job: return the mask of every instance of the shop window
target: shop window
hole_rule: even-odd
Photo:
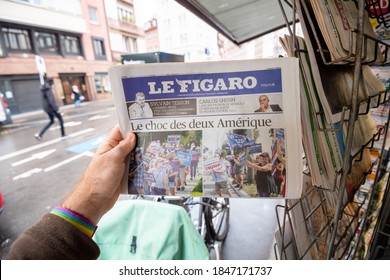
[[[28,30],[19,28],[3,27],[2,26],[2,30],[4,41],[5,47],[8,51],[9,52],[32,52],[31,42],[30,38],[30,34]]]
[[[93,38],[93,46],[95,54],[95,58],[99,60],[105,60],[106,58],[106,54],[104,46],[104,40],[100,38]]]
[[[97,94],[110,93],[111,93],[111,87],[108,75],[107,73],[96,73],[95,76],[95,85],[97,93]]]

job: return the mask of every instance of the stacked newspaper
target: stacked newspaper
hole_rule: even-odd
[[[344,65],[333,66],[325,65],[319,55],[313,47],[312,43],[315,41],[313,31],[309,26],[308,21],[309,17],[308,13],[313,13],[309,1],[305,0],[297,1],[297,10],[306,42],[302,42],[303,38],[297,38],[297,48],[301,63],[303,66],[302,70],[303,77],[306,81],[306,89],[311,95],[311,100],[317,100],[322,106],[314,106],[317,104],[313,103],[312,110],[317,114],[325,113],[325,123],[329,124],[318,126],[325,129],[329,133],[337,128],[342,128],[336,132],[337,144],[333,141],[332,149],[328,149],[332,156],[338,158],[336,153],[340,150],[341,158],[343,158],[345,153],[345,145],[347,125],[343,122],[346,118],[349,111],[343,116],[343,108],[350,107],[352,98],[353,74],[353,70],[352,66]],[[368,66],[363,66],[358,95],[360,103],[359,112],[367,111],[369,96],[376,96],[372,99],[384,98],[379,93],[387,92],[385,86],[372,72]],[[370,114],[365,115],[360,115],[355,124],[351,155],[358,153],[373,137],[378,132]],[[330,163],[326,163],[328,156],[323,156],[326,166],[331,166]],[[292,42],[283,44],[292,47]],[[301,6],[301,2],[306,5],[304,10]],[[377,103],[371,100],[370,105]],[[327,177],[333,178],[331,174]],[[336,168],[336,172],[341,171]]]
[[[321,6],[325,5],[329,13],[336,6],[344,13],[349,14],[357,13],[353,1],[342,1],[340,5],[334,5],[340,1],[338,0],[315,1],[311,4],[309,0],[297,0],[297,9],[305,39],[309,56],[311,61],[314,80],[317,84],[323,85],[318,88],[318,94],[322,104],[327,124],[333,124],[342,121],[341,117],[348,118],[348,109],[346,115],[343,115],[343,108],[347,109],[351,107],[351,99],[354,70],[353,66],[349,65],[339,65],[333,66],[324,64],[320,54],[315,47],[316,43],[315,34],[316,33],[320,41],[325,40],[329,32],[325,32],[324,25],[321,25],[321,21],[325,15],[314,12],[315,6]],[[358,92],[359,101],[361,102],[359,112],[363,112],[367,111],[367,107],[372,106],[377,103],[378,95],[387,91],[384,86],[372,72],[368,65],[362,66],[362,72]],[[367,25],[367,30],[373,31],[371,25]],[[332,46],[336,46],[339,40],[336,40]],[[345,39],[345,34],[342,36],[337,36]],[[312,18],[312,25],[308,24]],[[340,34],[335,31],[334,36]],[[335,15],[341,16],[340,12]],[[334,25],[335,29],[339,25]],[[327,44],[330,44],[329,39]]]
[[[304,175],[303,180],[303,194],[302,198],[298,200],[292,199],[287,202],[287,214],[288,219],[282,228],[278,229],[275,234],[276,243],[282,254],[282,259],[307,259],[322,260],[327,258],[331,236],[331,218],[334,214],[332,209],[328,204],[326,197],[326,191],[316,188],[312,185],[310,177]],[[334,259],[342,259],[349,248],[350,242],[356,231],[358,226],[358,220],[356,216],[358,209],[356,203],[348,203],[344,208],[340,219],[337,233],[336,246]]]
[[[327,47],[331,55],[331,60],[334,62],[339,62],[345,60],[350,62],[354,62],[356,52],[355,47],[356,43],[358,15],[357,7],[355,1],[331,0],[324,0],[320,1],[316,0],[305,0],[308,6],[312,7],[318,25]],[[364,16],[364,28],[363,32],[365,37],[363,49],[363,62],[370,62],[380,64],[384,62],[384,58],[375,40],[376,36],[371,25],[367,15]]]
[[[301,115],[303,142],[304,148],[312,178],[312,183],[316,186],[321,186],[327,189],[331,189],[335,183],[336,179],[337,173],[342,167],[343,160],[342,159],[343,154],[340,148],[338,132],[330,130],[319,131],[319,127],[326,127],[326,121],[323,114],[317,114],[317,112],[323,112],[323,107],[318,92],[321,86],[314,81],[313,67],[308,54],[307,46],[303,38],[296,37],[297,48],[299,49],[298,56],[300,63],[300,70],[301,88],[300,92],[301,102]],[[292,43],[292,37],[287,35],[280,38],[280,42],[288,54],[292,56],[292,51],[290,47]]]
[[[303,197],[299,200],[293,200],[289,201],[292,234],[297,247],[296,258],[306,258],[321,259],[325,258],[329,247],[331,229],[329,227],[330,217],[334,216],[338,198],[343,196],[343,205],[336,235],[336,243],[335,258],[342,258],[348,248],[349,244],[357,229],[357,222],[356,215],[358,210],[355,204],[350,203],[357,189],[361,184],[372,165],[371,159],[367,150],[362,148],[371,141],[377,130],[370,114],[359,115],[354,124],[355,128],[351,151],[345,151],[345,145],[347,125],[342,121],[349,115],[342,116],[343,108],[351,106],[353,78],[353,67],[345,65],[331,66],[325,64],[311,43],[315,41],[313,31],[308,25],[308,13],[314,17],[314,7],[325,7],[331,12],[337,3],[339,9],[357,14],[356,8],[352,11],[350,5],[353,1],[316,1],[302,0],[297,2],[298,13],[305,38],[286,36],[279,39],[288,55],[298,57],[300,62],[301,92],[301,111],[303,138],[303,144],[310,172],[310,178],[306,178],[303,191]],[[384,86],[372,72],[370,67],[363,65],[358,95],[361,103],[369,103],[372,97],[375,103],[384,99],[377,93],[382,93],[386,90]],[[340,170],[345,156],[355,155],[360,153],[359,160],[352,162],[350,171]],[[339,46],[333,46],[332,57],[335,60],[347,55],[342,47],[343,42],[340,37]],[[324,34],[324,41],[334,40],[320,28],[330,23],[322,22],[324,14],[320,16],[316,14],[320,27],[315,27],[318,34]],[[340,182],[341,172],[347,172],[345,192],[340,193]],[[368,104],[362,104],[359,108],[360,113],[368,110]],[[303,10],[301,3],[308,4]],[[321,189],[313,189],[314,185]]]
[[[326,212],[328,208],[324,199],[323,192],[313,186],[308,177],[304,175],[304,182],[303,193],[305,194],[301,201],[292,200],[288,202],[291,208],[291,212],[293,219],[293,227],[296,233],[296,241],[299,254],[302,259],[326,259],[326,255],[328,247],[330,235],[329,232],[329,213]]]
[[[301,89],[301,115],[303,138],[303,144],[312,178],[312,183],[317,186],[330,190],[336,188],[335,192],[330,192],[328,195],[329,204],[334,208],[337,202],[338,193],[337,184],[342,167],[345,150],[346,126],[342,126],[340,130],[337,131],[329,129],[320,130],[319,127],[326,127],[326,123],[322,114],[318,114],[315,112],[321,112],[323,107],[320,99],[318,93],[322,85],[314,82],[313,71],[314,65],[312,64],[308,54],[308,49],[303,38],[299,37],[295,37],[300,61]],[[377,130],[370,114],[360,115],[355,124],[354,134],[352,146],[351,155],[357,154],[373,137]],[[288,54],[292,54],[290,49],[292,37],[286,35],[279,39]],[[345,194],[345,204],[352,194]],[[369,166],[361,172],[366,172],[371,167]]]

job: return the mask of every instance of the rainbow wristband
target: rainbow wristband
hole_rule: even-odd
[[[97,226],[93,224],[90,220],[79,214],[68,209],[60,207],[55,207],[50,213],[60,217],[64,219],[73,225],[84,233],[91,238],[94,234],[97,228]]]

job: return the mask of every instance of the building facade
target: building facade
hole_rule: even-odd
[[[47,76],[54,78],[56,99],[61,104],[72,104],[71,93],[71,86],[76,84],[88,100],[103,98],[108,92],[102,89],[102,82],[106,79],[108,67],[112,65],[103,0],[73,0],[63,1],[47,0],[37,1],[33,0],[19,1],[13,1],[1,0],[0,5],[0,90],[5,96],[12,113],[17,114],[41,109],[39,68],[43,69]]]
[[[71,87],[76,84],[87,100],[111,98],[111,90],[108,75],[109,67],[121,60],[119,54],[128,52],[127,46],[132,51],[137,51],[137,36],[143,35],[143,30],[135,26],[132,1],[114,0],[69,0],[65,1],[51,0],[0,0],[0,91],[4,95],[13,115],[41,109],[40,86],[41,82],[39,73],[44,71],[47,76],[54,78],[55,85],[54,92],[59,104],[72,104]]]
[[[147,52],[156,52],[160,51],[160,46],[158,30],[158,22],[156,18],[154,18],[145,23],[144,27],[145,33],[145,43]]]
[[[275,31],[250,41],[242,44],[238,46],[225,37],[220,33],[218,35],[218,45],[220,56],[222,60],[244,59],[267,58],[275,58],[281,56],[288,56],[279,42],[279,38],[285,34],[289,34],[288,28],[282,28]],[[297,23],[295,33],[299,36],[303,37],[301,26]]]
[[[151,21],[146,25],[150,28],[145,28],[148,38],[146,45],[148,47],[147,52],[156,51],[157,42],[159,46],[159,51],[174,54],[184,55],[186,62],[218,60],[219,58],[217,38],[217,32],[202,20],[173,0],[159,0],[152,2],[154,6],[154,19],[148,19]]]
[[[144,30],[136,25],[135,18],[134,5],[133,0],[105,0],[105,7],[108,24],[110,42],[112,59],[115,64],[120,63],[122,54],[132,54],[140,51],[139,45],[140,38],[144,38]]]

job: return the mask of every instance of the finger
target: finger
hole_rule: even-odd
[[[109,133],[108,138],[107,136],[107,141],[113,141],[119,143],[123,138],[122,133],[121,135],[120,129],[118,124],[116,124],[111,130]]]
[[[117,146],[119,143],[123,138],[119,128],[119,125],[118,124],[114,126],[109,133],[109,134],[102,144],[99,146],[96,152],[97,155],[103,154]]]
[[[135,147],[136,143],[136,137],[134,133],[129,133],[113,150],[123,156],[124,159]]]

